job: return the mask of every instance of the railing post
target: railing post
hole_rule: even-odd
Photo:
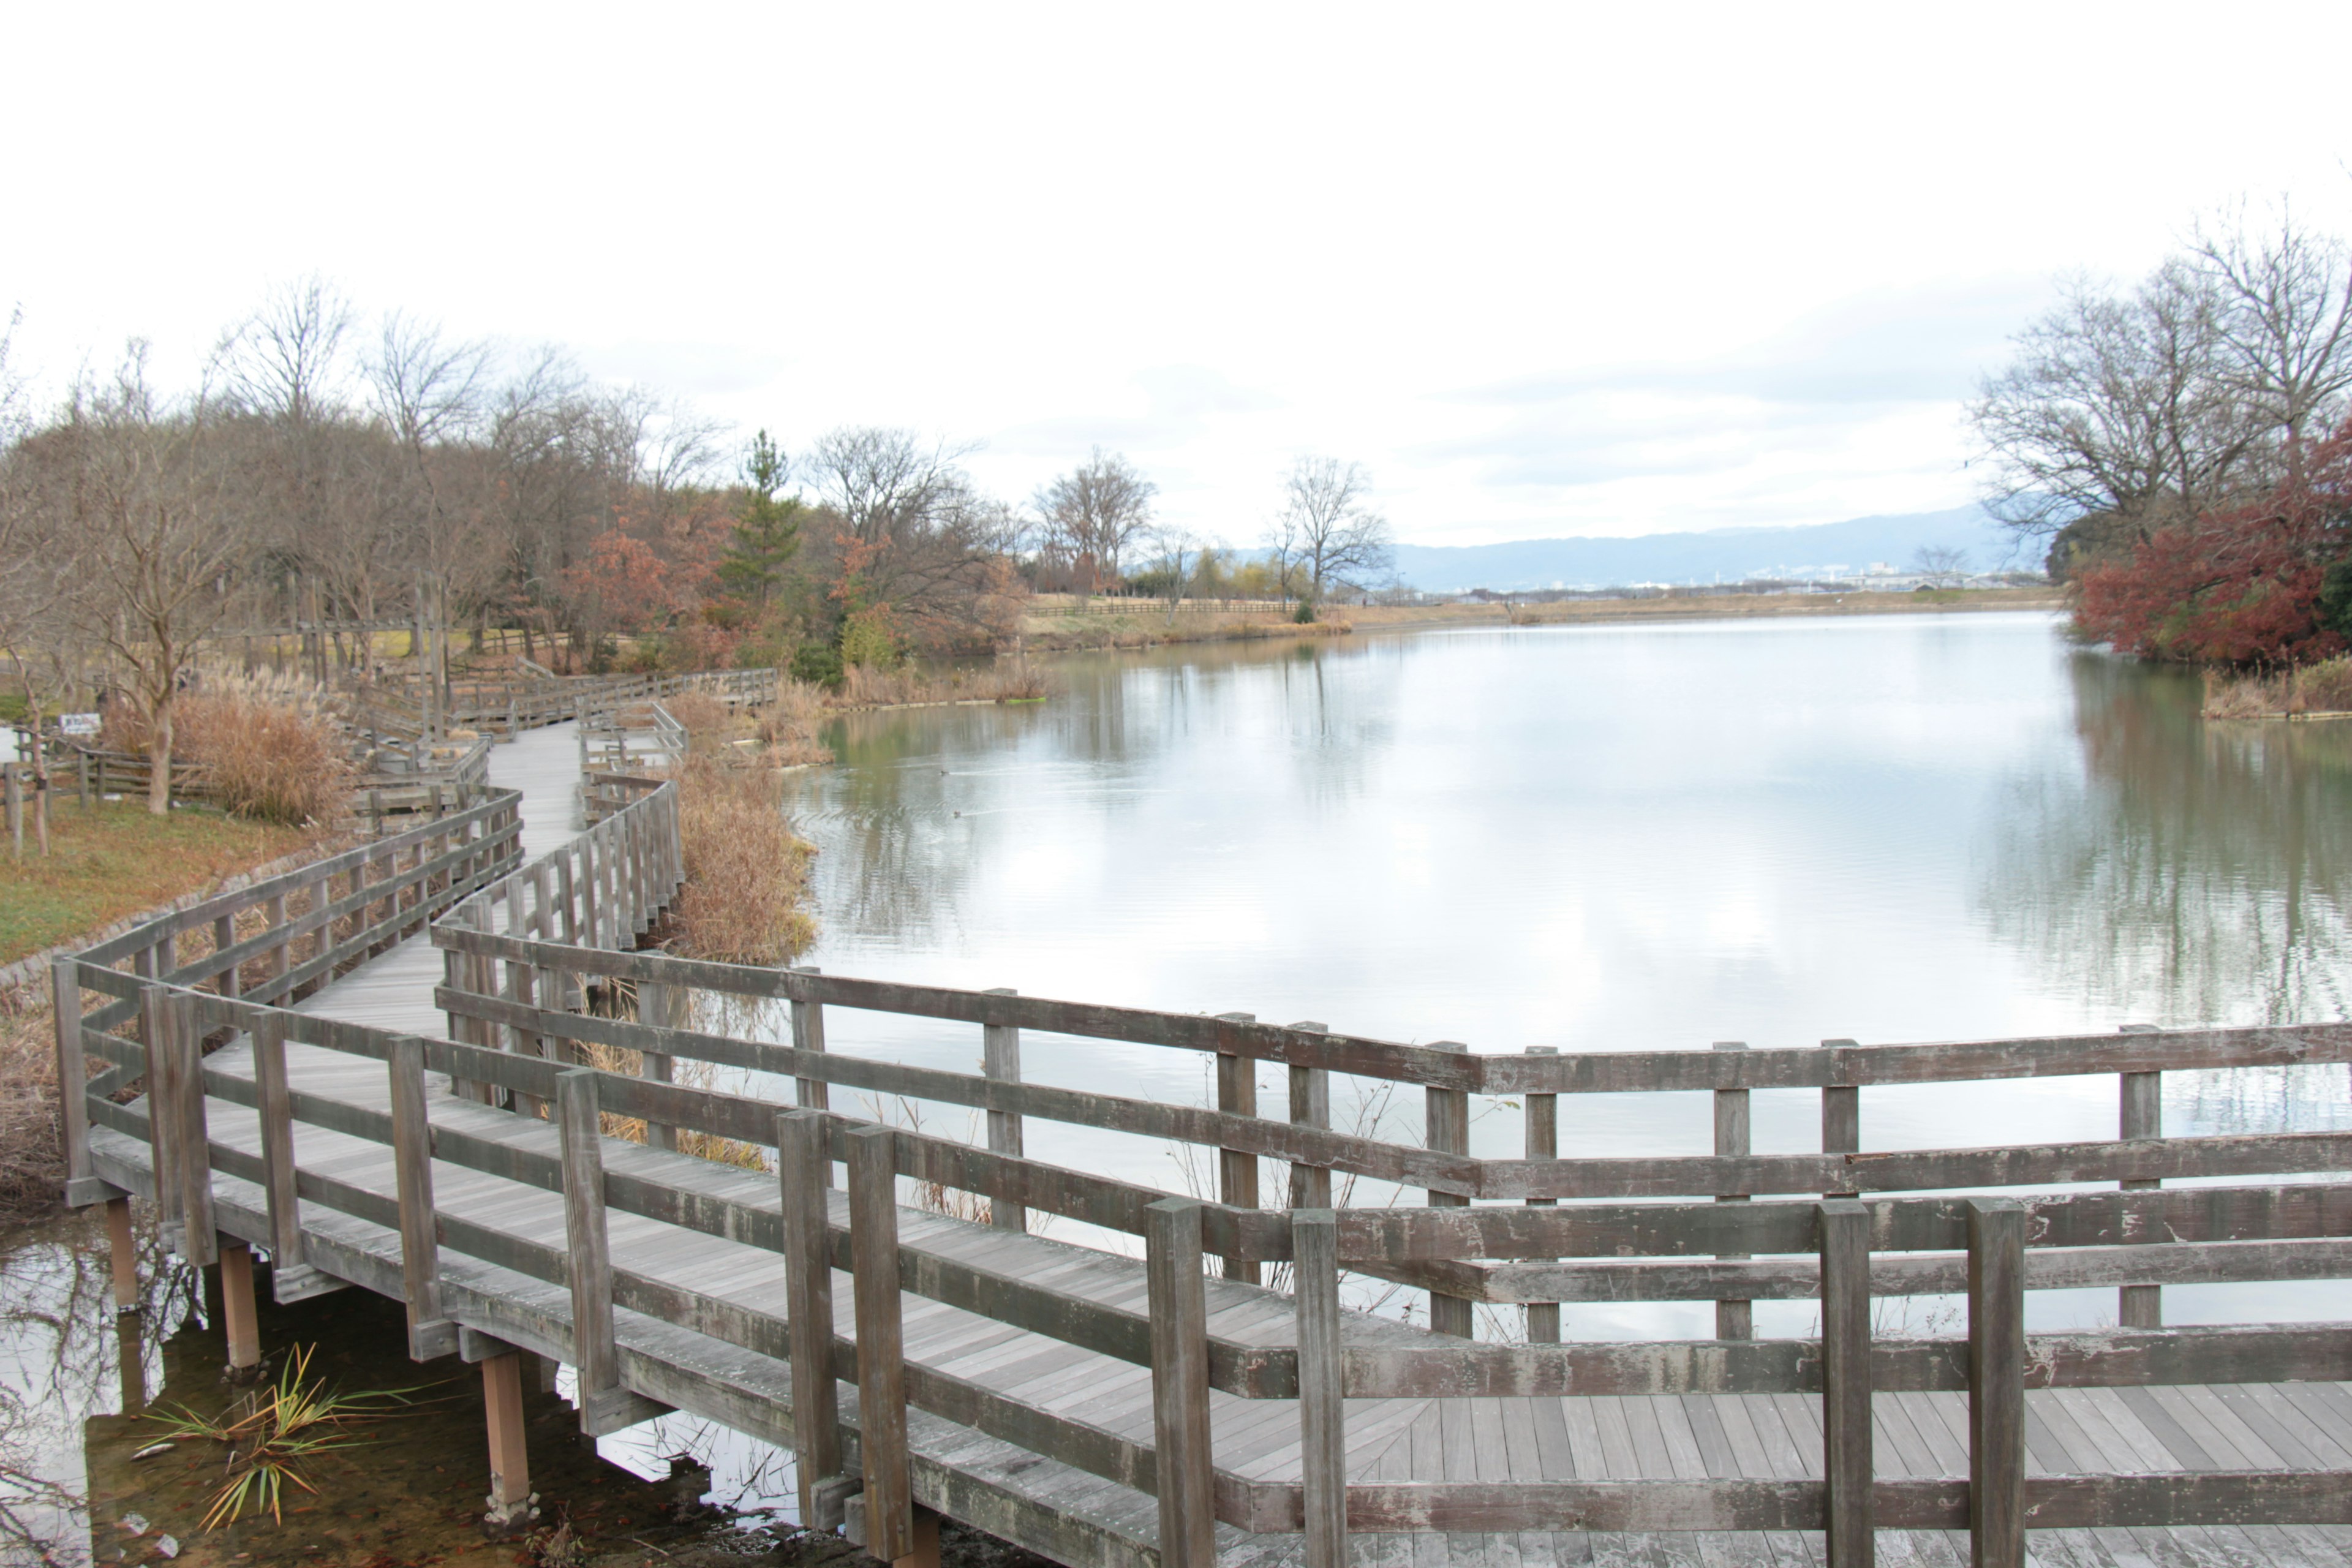
[[[1751,1110],[1748,1089],[1717,1089],[1713,1095],[1714,1121],[1714,1153],[1720,1158],[1747,1158],[1751,1152]],[[1753,1301],[1725,1298],[1716,1302],[1716,1337],[1724,1340],[1748,1341],[1753,1338]],[[1715,1041],[1714,1050],[1730,1052],[1746,1051],[1747,1044],[1739,1041]],[[1748,1202],[1748,1194],[1719,1195],[1717,1202]],[[1724,1260],[1745,1260],[1748,1254],[1717,1255]]]
[[[604,1412],[620,1391],[613,1300],[613,1288],[602,1165],[597,1075],[593,1069],[577,1068],[558,1074],[556,1112],[562,1169],[568,1268],[581,1416],[583,1430],[597,1433]]]
[[[2157,1139],[2162,1136],[2161,1071],[2120,1074],[2119,1138],[2123,1140]],[[2120,1286],[2118,1292],[2118,1325],[2128,1329],[2155,1329],[2162,1327],[2161,1286]],[[2119,1184],[2124,1190],[2155,1189],[2161,1185],[2158,1179],[2126,1179]],[[2158,1032],[2154,1025],[2124,1026],[2119,1032],[2132,1034]]]
[[[1469,1153],[1468,1091],[1432,1087],[1425,1089],[1425,1146],[1433,1152],[1454,1154]],[[1429,1325],[1432,1330],[1468,1339],[1475,1337],[1475,1316],[1471,1300],[1432,1290],[1429,1300]],[[1426,1195],[1427,1207],[1469,1206],[1468,1197],[1430,1189]],[[1470,1047],[1459,1041],[1433,1041],[1431,1048],[1466,1053]]]
[[[1529,1161],[1558,1159],[1558,1095],[1553,1093],[1531,1093],[1525,1095],[1525,1157]],[[1561,1334],[1561,1313],[1559,1302],[1530,1302],[1524,1307],[1528,1342],[1534,1343],[1558,1343]],[[1529,1047],[1528,1055],[1557,1056],[1557,1047]],[[1557,1206],[1557,1198],[1529,1198],[1528,1206]]]
[[[895,1134],[889,1127],[867,1126],[852,1131],[847,1139],[848,1200],[850,1207],[861,1452],[867,1553],[891,1563],[916,1550],[908,1448],[896,1184]]]
[[[233,946],[236,941],[233,917],[225,915],[215,919],[213,924],[214,950],[216,955]],[[235,997],[241,994],[236,967],[233,963],[222,969],[215,978],[215,990],[218,995]]]
[[[838,1517],[820,1517],[834,1496],[818,1489],[841,1470],[836,1382],[834,1367],[833,1254],[826,1193],[831,1164],[826,1115],[815,1110],[781,1112],[777,1119],[780,1192],[783,1226],[793,1413],[798,1495],[804,1526],[827,1531],[841,1522]]]
[[[1160,1558],[1162,1568],[1214,1568],[1216,1559],[1201,1206],[1197,1201],[1171,1198],[1146,1207],[1147,1278],[1150,1336]]]
[[[304,1267],[289,1079],[285,1060],[286,1022],[283,1014],[273,1011],[262,1014],[249,1032],[257,1095],[265,1187],[269,1216],[273,1274],[280,1284],[289,1270]]]
[[[790,1003],[792,1045],[797,1050],[822,1053],[825,1050],[824,1019],[822,1004],[794,998]],[[822,1079],[800,1078],[795,1080],[797,1103],[805,1110],[829,1110],[828,1085]],[[816,965],[794,966],[790,973],[814,975],[821,973]],[[824,1184],[830,1187],[832,1180],[831,1162],[827,1160],[824,1172]]]
[[[1289,1118],[1294,1124],[1328,1131],[1331,1126],[1328,1068],[1289,1067],[1287,1078]],[[1332,1208],[1332,1173],[1329,1167],[1292,1163],[1289,1177],[1289,1200],[1291,1208]],[[1327,1026],[1310,1019],[1288,1026],[1294,1030],[1323,1033]]]
[[[638,989],[640,1026],[667,1030],[677,1026],[677,1004],[684,999],[684,993],[664,984],[640,982]],[[648,1045],[641,1047],[642,1075],[648,1081],[670,1084],[674,1079],[673,1057]],[[677,1128],[658,1122],[646,1118],[646,1143],[649,1148],[674,1152],[677,1146]]]
[[[1216,1057],[1217,1109],[1227,1114],[1255,1117],[1257,1110],[1255,1058],[1234,1053],[1218,1053]],[[1218,1152],[1220,1201],[1229,1206],[1254,1209],[1259,1205],[1258,1157],[1252,1152],[1222,1147]],[[1261,1268],[1256,1261],[1228,1258],[1222,1260],[1223,1278],[1252,1283],[1261,1282]],[[1254,1022],[1254,1014],[1230,1013],[1218,1016],[1225,1022],[1243,1024]]]
[[[1304,1568],[1344,1568],[1347,1561],[1344,1394],[1336,1216],[1330,1209],[1295,1210],[1291,1217],[1304,1510]]]
[[[1822,1152],[1826,1154],[1855,1153],[1860,1150],[1859,1105],[1859,1086],[1825,1086],[1822,1090]],[[1836,1050],[1859,1047],[1855,1040],[1841,1038],[1822,1040],[1823,1048]],[[1826,1198],[1853,1198],[1859,1193],[1844,1191],[1824,1193]]]
[[[1022,1081],[1020,1029],[1014,1025],[983,1024],[983,1077],[992,1080],[1017,1085]],[[988,1144],[992,1152],[1013,1158],[1024,1156],[1024,1118],[1020,1112],[991,1110],[987,1114]],[[1026,1232],[1026,1206],[1002,1197],[991,1197],[991,1223],[995,1228]],[[1012,988],[992,989],[987,994],[1011,996],[1018,994]]]
[[[2025,1516],[2022,1498],[2025,1458],[2023,1279],[2025,1214],[2015,1200],[1971,1198],[1969,1205],[1969,1456],[1970,1459],[1969,1515],[1972,1568],[2026,1568]]]
[[[1852,1199],[1832,1199],[1820,1204],[1823,1450],[1827,1493],[1826,1542],[1830,1568],[1870,1568],[1874,1551],[1872,1397],[1870,1376],[1869,1212],[1864,1205]]]
[[[424,1081],[425,1049],[421,1038],[403,1036],[391,1042],[388,1065],[404,1281],[412,1360],[429,1361],[456,1350],[456,1325],[441,1313],[438,1271],[438,1233],[431,1167],[431,1133]]]
[[[151,1172],[160,1234],[167,1249],[175,1251],[175,1230],[184,1214],[178,1172],[175,1131],[177,1060],[172,1043],[174,1013],[169,1003],[169,993],[160,984],[145,984],[140,988],[140,1014]],[[155,969],[152,947],[142,949],[137,956],[150,974]]]
[[[77,1208],[108,1197],[109,1190],[93,1177],[89,1148],[87,1054],[82,1036],[82,1007],[77,960],[64,957],[52,963],[52,988],[56,1056],[60,1110],[60,1134],[67,1164],[66,1201]]]
[[[206,1103],[202,1065],[202,1037],[193,997],[184,993],[171,994],[167,1005],[173,1016],[169,1038],[175,1066],[167,1075],[172,1086],[172,1115],[183,1220],[182,1256],[192,1264],[204,1268],[218,1262],[220,1253],[213,1201]]]
[[[578,888],[581,905],[576,939],[592,947],[601,946],[602,922],[600,917],[600,899],[596,829],[593,827],[575,840],[581,863]],[[568,856],[565,864],[568,871],[570,861]]]

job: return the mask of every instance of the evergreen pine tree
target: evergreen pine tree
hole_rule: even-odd
[[[785,571],[799,546],[804,505],[798,497],[781,493],[789,479],[789,458],[762,428],[754,436],[741,470],[745,498],[741,511],[732,527],[730,542],[717,570],[720,581],[733,593],[764,608],[784,578]]]

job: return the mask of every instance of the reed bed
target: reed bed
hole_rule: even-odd
[[[908,667],[889,670],[853,665],[845,670],[841,689],[828,699],[831,706],[842,708],[884,707],[966,701],[1021,701],[1040,700],[1051,695],[1052,684],[1045,675],[1019,659],[985,668],[956,668],[930,671]]]
[[[2342,657],[2282,671],[2236,673],[2208,671],[2202,714],[2207,719],[2251,719],[2313,713],[2352,713],[2352,657]]]
[[[329,695],[316,687],[268,670],[248,675],[228,666],[202,668],[197,685],[173,703],[173,756],[194,765],[226,812],[247,819],[296,826],[331,823],[342,815],[355,773],[349,743],[338,727]],[[108,716],[104,736],[109,746],[140,754],[148,752],[147,718],[119,707]]]
[[[808,868],[814,848],[793,832],[782,811],[782,776],[772,767],[729,767],[711,756],[690,755],[677,773],[686,882],[672,912],[672,949],[690,957],[719,962],[766,966],[788,962],[814,942],[816,924],[805,907]]]

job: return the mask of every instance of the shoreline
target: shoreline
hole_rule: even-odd
[[[1268,613],[1230,616],[1189,611],[1171,618],[1163,606],[1139,606],[1135,613],[1028,617],[1020,638],[1029,652],[1120,651],[1185,643],[1306,638],[1434,626],[1507,626],[1622,624],[1896,614],[1925,615],[2064,608],[2068,598],[2063,587],[2042,587],[1773,595],[1729,594],[1517,604],[1501,602],[1409,607],[1354,606],[1333,608],[1328,619],[1302,625]]]

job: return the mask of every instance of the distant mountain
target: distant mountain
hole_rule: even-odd
[[[1403,582],[1429,593],[1617,587],[1638,584],[1685,584],[1768,577],[1857,575],[1874,564],[1906,570],[1922,548],[1947,547],[1965,551],[1972,572],[2040,568],[2039,552],[2016,552],[2012,536],[1976,504],[1940,511],[1870,517],[1815,525],[1738,528],[1621,538],[1558,538],[1474,546],[1397,545],[1396,568]]]

